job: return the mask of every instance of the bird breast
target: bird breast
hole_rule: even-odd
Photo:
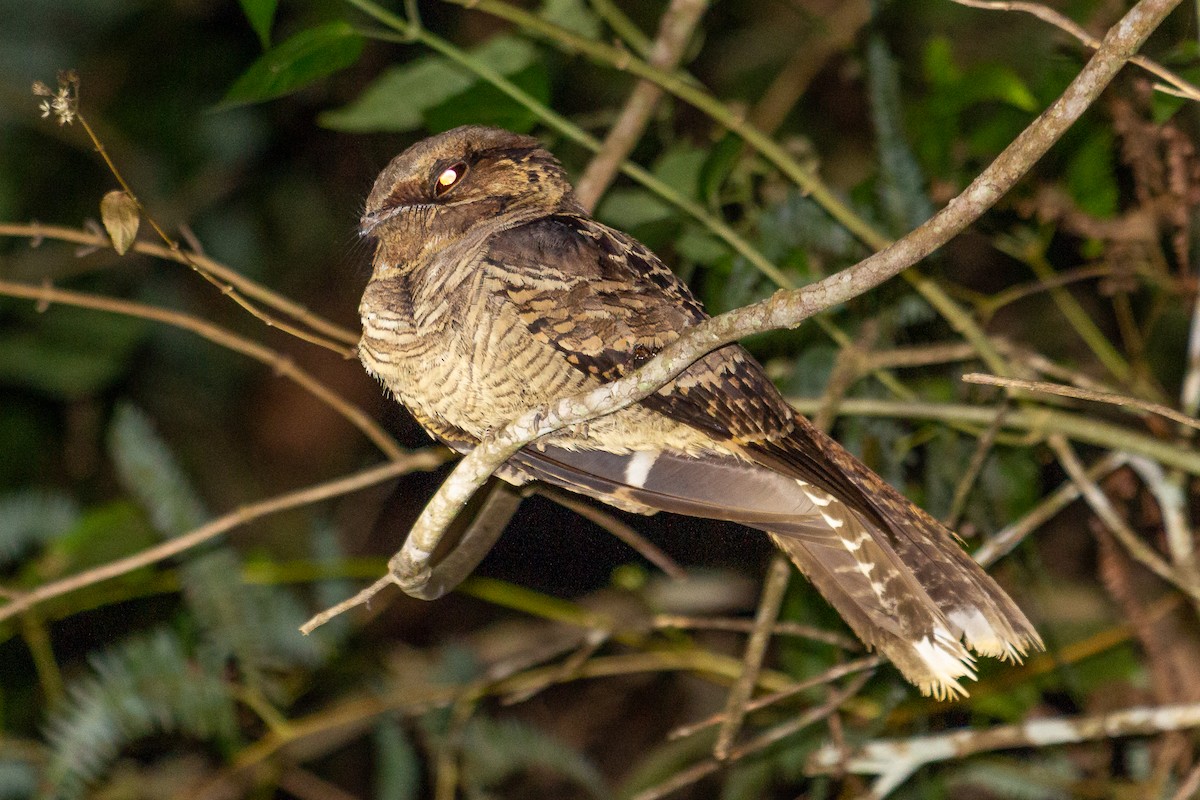
[[[600,381],[571,365],[557,348],[536,339],[484,268],[474,270],[460,281],[442,281],[436,290],[405,274],[373,279],[365,289],[360,308],[363,333],[358,352],[364,367],[420,418],[431,419],[480,438],[531,409],[600,385]],[[696,431],[637,405],[618,413],[548,437],[547,441],[563,446],[627,451],[668,447],[686,452],[714,446]]]
[[[585,388],[590,382],[550,347],[535,341],[512,307],[490,291],[484,273],[479,271],[450,287],[443,281],[439,291],[427,291],[406,275],[372,280],[365,291],[360,308],[363,330],[359,353],[365,368],[380,379],[401,401],[423,415],[438,419],[475,436],[513,419],[530,408]]]

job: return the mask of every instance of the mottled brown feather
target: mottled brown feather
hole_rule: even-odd
[[[592,220],[576,202],[559,163],[533,139],[487,128],[466,127],[421,142],[392,161],[375,184],[363,216],[363,232],[378,238],[373,276],[363,295],[361,359],[430,433],[460,452],[527,409],[626,375],[707,316],[691,292],[653,253],[631,237]],[[962,691],[956,679],[971,675],[971,660],[959,639],[983,654],[1015,659],[1041,640],[1015,604],[959,547],[949,532],[790,408],[752,357],[738,345],[710,352],[654,394],[613,415],[551,435],[514,457],[500,474],[514,483],[540,479],[638,513],[668,511],[737,521],[767,531],[867,643],[882,650],[921,690],[941,696]],[[463,166],[450,188],[433,183],[447,165]]]

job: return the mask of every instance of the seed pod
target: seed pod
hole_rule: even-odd
[[[113,190],[105,195],[100,204],[101,219],[117,253],[122,255],[126,253],[136,238],[140,220],[137,205],[129,194],[121,190]]]

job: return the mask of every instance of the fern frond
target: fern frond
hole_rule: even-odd
[[[467,728],[464,749],[463,777],[466,782],[477,787],[495,786],[513,775],[532,769],[540,769],[570,780],[596,798],[607,797],[611,794],[597,768],[579,752],[526,723],[515,720],[494,720],[478,716]]]
[[[241,580],[241,559],[230,548],[219,548],[187,562],[180,570],[186,601],[203,629],[207,640],[205,650],[215,666],[233,658],[251,686],[268,692],[273,686],[268,673],[296,664],[311,665],[319,662],[323,653],[318,641],[297,631],[308,615],[293,595],[282,587],[250,586]],[[115,413],[109,436],[111,453],[122,483],[147,511],[155,527],[167,537],[176,536],[202,524],[210,516],[201,499],[170,450],[143,412],[130,405],[121,405]]]
[[[235,735],[234,705],[229,688],[216,674],[205,671],[190,659],[175,633],[162,629],[130,639],[91,659],[92,673],[70,684],[67,700],[47,723],[47,738],[52,752],[47,772],[53,799],[68,800],[82,796],[88,784],[98,778],[128,744],[155,733],[181,733],[206,741],[231,742]]]
[[[109,432],[109,449],[122,484],[148,513],[155,528],[165,536],[174,537],[203,524],[210,515],[172,453],[143,412],[130,404],[120,404],[116,408]]]

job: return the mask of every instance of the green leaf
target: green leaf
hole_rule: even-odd
[[[708,149],[708,154],[698,176],[698,191],[701,198],[710,205],[716,205],[722,186],[738,163],[744,144],[742,139],[735,134],[727,133],[718,143]]]
[[[597,39],[602,34],[602,24],[600,20],[584,0],[546,0],[543,4],[539,15],[545,20],[590,39]]]
[[[957,85],[962,79],[961,73],[953,59],[952,48],[950,40],[943,36],[936,36],[929,40],[922,55],[923,70],[926,81],[935,86],[950,86]]]
[[[77,524],[80,514],[78,507],[73,499],[60,493],[25,490],[0,497],[0,567],[18,558],[27,548],[40,545],[62,535]]]
[[[76,399],[92,395],[108,387],[123,374],[134,351],[148,329],[145,321],[113,314],[105,314],[79,308],[53,307],[49,313],[41,314],[18,312],[23,316],[22,325],[9,335],[0,337],[0,382],[23,386],[63,399]]]
[[[1112,218],[1118,212],[1119,194],[1115,172],[1112,132],[1107,129],[1098,127],[1091,131],[1072,156],[1066,168],[1066,180],[1067,190],[1081,210],[1094,217]]]
[[[270,32],[276,10],[278,0],[239,0],[241,7],[251,26],[258,36],[264,49],[269,48]]]
[[[425,109],[471,86],[470,77],[440,56],[426,56],[397,67],[387,69],[351,103],[343,108],[322,113],[318,117],[319,124],[325,127],[348,132],[405,131],[416,129],[423,125]]]
[[[70,530],[53,541],[43,558],[39,559],[26,577],[40,582],[53,579],[123,557],[160,541],[148,524],[145,516],[138,507],[126,501],[121,500],[87,510]]]
[[[419,795],[421,771],[421,762],[402,726],[395,719],[383,719],[376,727],[373,734],[376,758],[374,796],[383,800],[415,800]]]
[[[484,81],[478,81],[462,92],[427,110],[424,116],[426,128],[433,132],[443,131],[465,124],[489,125],[523,133],[532,130],[538,121],[538,116],[530,109],[516,102],[496,87]],[[550,94],[549,76],[541,64],[532,64],[519,72],[508,77],[521,88],[543,103],[548,102]]]
[[[217,108],[223,108],[268,100],[293,92],[322,78],[349,66],[357,60],[363,48],[363,40],[347,22],[339,21],[303,31],[265,53],[244,73],[235,81]]]
[[[654,175],[688,198],[697,199],[700,176],[708,157],[707,151],[684,144],[676,144],[666,151],[656,162],[653,168]]]
[[[1009,67],[998,64],[980,64],[969,69],[963,77],[960,87],[962,90],[961,101],[964,108],[985,101],[995,101],[1005,103],[1023,111],[1031,113],[1038,109],[1037,99],[1021,77]]]
[[[317,120],[322,126],[349,132],[406,131],[424,127],[428,112],[462,95],[481,82],[475,74],[441,56],[425,56],[385,71],[349,105],[320,115]],[[548,94],[548,81],[538,60],[536,48],[528,42],[511,36],[497,36],[470,52],[472,56],[503,75],[511,78],[536,64],[543,72],[540,80],[547,86],[542,95]],[[509,98],[492,95],[488,101],[506,106],[515,105]]]
[[[657,196],[644,189],[618,187],[606,193],[596,213],[597,219],[616,228],[628,231],[643,225],[663,220],[671,216],[674,210]]]

